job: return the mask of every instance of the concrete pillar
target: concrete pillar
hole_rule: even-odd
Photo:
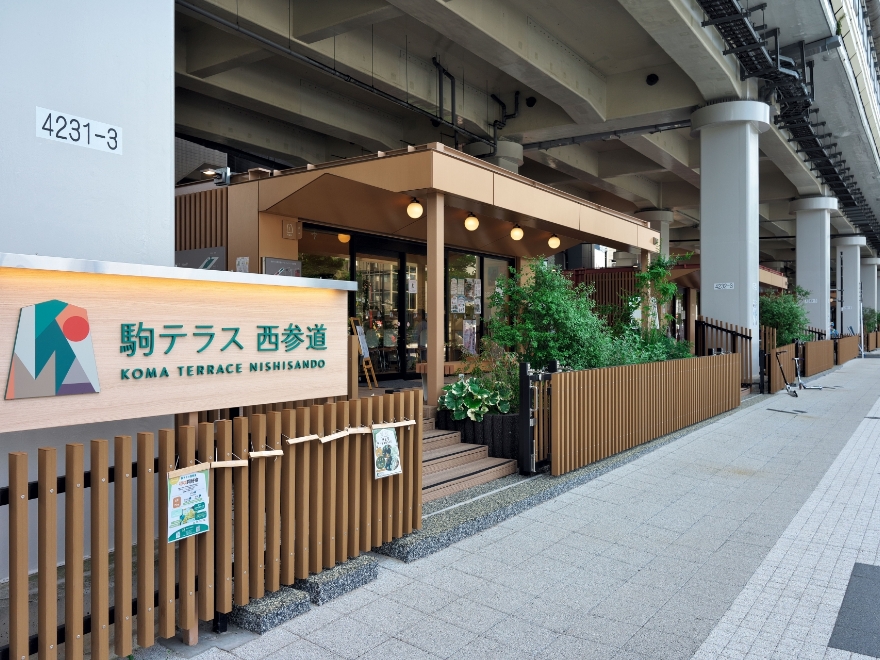
[[[427,263],[428,267],[427,288],[427,319],[428,323],[427,368],[427,405],[436,406],[444,383],[444,319],[445,281],[444,258],[444,197],[442,193],[430,192],[427,197]]]
[[[660,254],[668,258],[670,250],[669,241],[669,232],[670,226],[673,220],[673,212],[666,210],[647,210],[636,212],[634,215],[638,218],[649,222],[652,229],[656,230],[660,232]]]
[[[880,262],[880,258],[872,257],[870,258],[861,258],[861,270],[860,274],[862,293],[862,300],[863,308],[871,308],[876,310],[878,302],[877,299],[877,267]]]
[[[700,195],[701,237],[701,315],[750,329],[752,337],[752,371],[756,376],[759,371],[758,357],[759,315],[758,309],[759,221],[759,134],[769,129],[769,105],[755,101],[731,101],[703,107],[692,114],[692,134],[700,137],[701,161]]]
[[[838,209],[838,200],[832,197],[811,197],[794,200],[790,203],[789,213],[796,216],[796,284],[810,292],[805,305],[810,325],[825,332],[827,337],[830,330],[830,211]]]
[[[866,245],[866,237],[854,235],[835,239],[831,242],[834,248],[837,270],[837,302],[836,329],[842,334],[849,332],[850,325],[856,334],[861,334],[861,319],[860,315],[861,293],[861,262],[860,255],[861,247]]]

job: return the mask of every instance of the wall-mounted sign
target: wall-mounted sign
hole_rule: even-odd
[[[347,392],[347,294],[357,283],[72,260],[0,253],[0,370],[0,378],[6,377],[0,400],[0,429],[5,432],[339,395]]]
[[[206,270],[214,270],[223,271],[227,270],[226,263],[226,247],[214,247],[189,250],[175,251],[175,266],[185,268],[192,268]]]
[[[816,304],[818,303],[818,299],[806,299],[802,301],[806,304]]]
[[[734,282],[725,282],[723,283],[715,283],[713,288],[716,290],[734,290]]]
[[[68,113],[49,110],[41,107],[36,107],[36,137],[52,140],[54,142],[83,147],[121,155],[123,151],[122,146],[122,128],[114,126],[93,120],[75,116]]]
[[[302,224],[298,221],[294,219],[284,219],[282,222],[282,239],[297,240],[302,238]]]
[[[263,257],[263,273],[269,275],[293,277],[302,277],[302,262],[299,260],[292,260],[269,257]]]

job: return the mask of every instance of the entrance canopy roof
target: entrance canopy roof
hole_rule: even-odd
[[[405,211],[415,196],[424,204],[427,192],[444,192],[446,245],[488,253],[525,257],[549,254],[582,242],[595,243],[621,249],[633,246],[650,251],[658,251],[659,233],[651,229],[645,221],[599,206],[436,143],[278,172],[273,176],[246,182],[244,186],[258,186],[258,196],[244,196],[256,200],[260,217],[277,216],[315,222],[342,229],[350,229],[416,240],[427,240],[426,217],[410,218]],[[481,225],[473,232],[465,230],[464,220],[470,211],[478,217]],[[525,231],[522,241],[510,239],[510,229],[518,223]],[[547,241],[554,233],[562,240],[559,249],[549,249]]]

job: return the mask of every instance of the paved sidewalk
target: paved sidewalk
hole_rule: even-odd
[[[822,658],[854,561],[876,564],[880,522],[871,518],[880,487],[876,473],[880,452],[874,445],[878,422],[864,420],[880,398],[880,361],[855,360],[817,382],[840,388],[804,392],[796,399],[780,394],[719,420],[572,491],[423,560],[408,565],[382,557],[379,580],[229,652],[214,649],[197,657],[233,660],[296,658],[601,658],[642,659],[735,657],[801,657],[802,648]],[[163,657],[164,651],[154,650],[142,657]],[[851,657],[835,650],[828,657]]]

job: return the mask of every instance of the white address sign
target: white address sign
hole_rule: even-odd
[[[36,107],[36,137],[121,155],[123,151],[122,136],[122,129],[119,127],[57,111]]]
[[[733,282],[724,282],[722,283],[714,283],[714,290],[734,290],[735,287]]]

